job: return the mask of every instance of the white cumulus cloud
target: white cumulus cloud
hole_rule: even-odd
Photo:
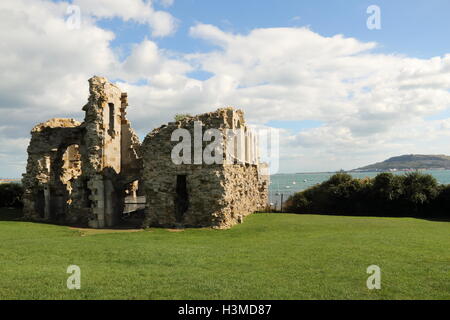
[[[170,14],[168,12],[155,10],[152,5],[152,1],[134,0],[128,0],[125,2],[122,0],[74,0],[72,4],[80,6],[82,14],[87,14],[99,18],[113,18],[117,17],[127,21],[132,20],[142,24],[148,24],[152,29],[152,35],[156,37],[162,37],[170,35],[176,31],[177,25],[176,19]],[[165,6],[169,6],[174,2],[169,0],[165,0],[161,2]]]

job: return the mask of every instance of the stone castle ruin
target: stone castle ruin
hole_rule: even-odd
[[[118,226],[123,222],[125,199],[136,197],[136,192],[145,196],[145,209],[141,223],[143,227],[153,226],[174,227],[205,227],[226,228],[243,221],[244,216],[266,207],[268,194],[268,176],[265,171],[265,165],[259,162],[258,150],[256,137],[246,125],[242,111],[228,108],[193,117],[187,116],[179,121],[166,124],[148,134],[142,145],[126,117],[127,95],[104,78],[94,77],[89,80],[90,92],[88,102],[83,108],[85,119],[82,123],[72,119],[53,119],[35,126],[32,130],[26,172],[23,176],[24,194],[24,213],[27,219],[89,226],[93,228],[102,228]]]

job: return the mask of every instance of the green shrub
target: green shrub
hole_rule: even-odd
[[[439,214],[448,214],[450,206],[450,187],[439,186],[435,178],[430,175],[417,172],[409,173],[403,176],[386,173],[378,174],[375,178],[355,179],[349,174],[340,172],[332,176],[325,182],[295,194],[289,198],[286,204],[286,210],[296,213],[329,214],[361,215],[418,216],[435,216]]]
[[[299,192],[289,197],[285,204],[286,211],[296,213],[308,213],[309,209],[310,202],[305,194],[305,192]]]
[[[380,173],[373,180],[372,187],[370,191],[370,199],[367,204],[371,206],[370,211],[375,214],[391,215],[395,216],[402,215],[401,199],[403,195],[403,183],[404,177],[390,173]]]
[[[365,180],[353,179],[352,176],[346,173],[337,173],[324,182],[299,193],[295,194],[289,198],[286,204],[286,209],[292,212],[299,213],[325,213],[329,214],[344,213],[355,213],[363,208],[357,204],[363,200],[366,196],[369,183]]]
[[[391,173],[381,173],[376,176],[373,180],[373,185],[372,189],[377,200],[386,201],[394,201],[399,199],[403,193],[403,176],[395,175]]]
[[[365,195],[364,188],[364,184],[358,179],[354,179],[351,175],[344,173],[338,173],[331,177],[323,186],[329,194],[331,202],[333,206],[331,210],[337,213],[356,213],[358,207],[361,207],[357,204],[362,201]],[[329,209],[326,211],[330,211]]]
[[[427,174],[423,174],[418,172],[408,173],[408,174],[404,176],[402,183],[403,187],[403,191],[402,198],[405,205],[405,209],[410,209],[416,214],[425,209],[429,205],[438,197],[439,193],[439,189],[438,184],[436,180],[433,176]]]
[[[22,199],[23,192],[23,188],[21,184],[15,183],[3,183],[5,184],[0,184],[0,207],[14,207],[19,208],[23,206]]]
[[[450,185],[444,185],[439,187],[439,194],[433,203],[431,207],[432,212],[436,213],[440,216],[445,216],[450,218]]]

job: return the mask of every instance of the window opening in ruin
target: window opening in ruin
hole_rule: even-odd
[[[108,131],[111,136],[114,137],[115,123],[114,106],[114,104],[113,103],[109,103],[109,129]]]
[[[240,158],[241,154],[241,141],[240,130],[238,129],[234,131],[233,139],[233,143],[234,151],[233,149],[234,154],[233,159],[233,164],[239,164],[241,160]]]
[[[91,197],[92,193],[91,190],[88,186],[88,180],[84,180],[83,183],[83,191],[84,191],[83,195],[85,206],[85,207],[89,208],[93,208],[93,200],[92,202]]]
[[[79,151],[79,145],[75,144],[71,145],[69,145],[66,149],[62,157],[64,161],[64,168],[68,169],[72,169],[81,170],[81,155]]]
[[[184,214],[187,212],[189,203],[188,203],[187,180],[187,176],[185,175],[177,175],[176,190],[176,199],[175,204],[176,210],[175,214],[177,223],[178,222],[182,222]]]
[[[66,185],[70,195],[73,187],[71,183],[75,180],[81,175],[81,155],[79,151],[79,145],[75,144],[67,147],[62,156],[62,167],[60,171],[60,178],[62,183]]]

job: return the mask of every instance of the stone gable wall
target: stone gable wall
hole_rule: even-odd
[[[268,179],[262,173],[263,164],[259,164],[256,138],[246,124],[243,112],[232,108],[223,108],[216,111],[182,119],[157,128],[148,134],[142,145],[126,117],[127,97],[118,87],[101,77],[94,77],[89,80],[90,95],[87,104],[83,107],[85,118],[83,123],[70,119],[52,119],[33,128],[28,153],[27,170],[23,177],[24,193],[24,214],[29,219],[81,224],[96,228],[112,227],[119,223],[123,215],[124,199],[127,194],[136,195],[137,191],[146,196],[146,208],[144,226],[169,226],[228,228],[237,223],[241,223],[248,214],[265,207],[267,200]],[[181,141],[171,141],[175,129],[184,129],[191,138],[190,142],[191,162],[176,164],[172,159],[172,151]],[[224,160],[217,163],[208,164],[202,157],[204,149]],[[205,133],[210,129],[217,129],[216,133],[221,138],[220,143],[211,148],[216,138]],[[200,153],[195,152],[195,146],[200,146]]]
[[[87,103],[83,108],[85,115],[84,123],[80,123],[72,119],[52,119],[33,128],[28,153],[27,171],[23,180],[25,190],[24,199],[25,205],[24,212],[26,217],[37,220],[57,221],[67,223],[80,223],[99,228],[117,225],[124,205],[123,200],[127,187],[131,185],[135,188],[136,182],[139,178],[142,164],[140,157],[140,143],[126,118],[127,96],[116,86],[101,77],[94,77],[89,80],[90,95]]]
[[[230,163],[226,161],[226,153],[233,152],[227,149],[227,130],[240,129],[246,128],[242,111],[231,108],[224,108],[214,112],[192,117],[188,117],[180,121],[170,123],[154,130],[145,138],[142,149],[143,153],[143,185],[147,201],[145,226],[186,226],[227,228],[242,221],[245,216],[265,207],[267,200],[267,193],[268,179],[261,175],[259,163]],[[195,133],[194,124],[197,120],[201,122],[203,135],[208,129],[220,129],[223,140],[222,146],[224,162],[220,164],[193,164],[194,160]],[[191,138],[191,164],[175,164],[171,158],[172,149],[180,142],[171,141],[172,132],[180,127],[189,131]],[[180,217],[177,210],[177,176],[186,176],[186,180],[188,200],[188,210]],[[202,141],[203,150],[210,143]]]

